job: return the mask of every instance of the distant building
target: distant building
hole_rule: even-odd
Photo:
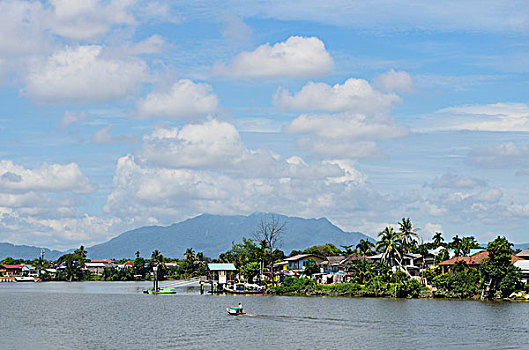
[[[455,257],[451,259],[444,261],[438,264],[439,267],[441,267],[443,273],[451,272],[455,263],[459,261],[463,261],[470,267],[479,268],[483,261],[489,257],[489,251],[483,251],[470,256],[463,256]],[[524,260],[514,255],[511,255],[511,263],[514,264],[519,260]]]
[[[228,283],[233,281],[235,276],[233,275],[236,270],[234,264],[230,263],[209,263],[208,268],[210,275],[210,281],[217,284],[221,289]]]
[[[17,264],[15,265],[1,265],[3,272],[3,277],[20,277],[23,275],[22,270],[24,266],[24,264]]]
[[[523,250],[517,254],[515,255],[518,257],[522,259],[529,260],[529,248]]]
[[[320,265],[325,259],[317,255],[313,254],[303,254],[297,255],[284,259],[288,264],[287,270],[295,272],[301,272],[304,270],[307,263],[312,260],[317,264]]]

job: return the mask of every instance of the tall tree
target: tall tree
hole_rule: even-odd
[[[519,269],[512,264],[512,243],[508,241],[505,237],[498,236],[496,239],[488,243],[487,250],[489,253],[489,257],[482,262],[481,269],[485,282],[488,282],[489,286],[489,296],[498,295],[503,297],[507,296],[520,286],[519,275]]]
[[[474,236],[467,236],[462,238],[461,243],[461,249],[462,255],[466,256],[470,254],[471,249],[477,249],[481,248]]]
[[[281,246],[282,240],[282,236],[286,230],[286,222],[281,220],[275,215],[271,215],[267,221],[261,219],[257,229],[252,234],[255,241],[260,243],[262,251],[261,255],[263,263],[263,266],[268,266],[270,271],[273,264],[272,256],[274,251],[275,251]]]
[[[437,248],[443,244],[444,240],[444,239],[441,232],[435,232],[433,237],[432,239],[433,245],[434,243],[435,248]]]
[[[462,239],[457,235],[455,235],[452,240],[450,244],[450,246],[453,250],[456,257],[461,256],[462,254]]]
[[[361,239],[357,245],[356,244],[356,249],[362,256],[366,256],[372,254],[372,250],[375,246],[375,244],[370,241],[366,239]]]
[[[418,229],[413,226],[409,218],[402,218],[401,222],[399,222],[400,230],[400,237],[402,244],[403,252],[406,253],[410,252],[415,247],[418,242],[420,238],[418,233]]]
[[[402,258],[402,253],[401,248],[402,244],[399,233],[395,232],[392,227],[388,226],[382,231],[378,234],[379,240],[376,245],[376,250],[382,253],[382,261],[388,261],[394,264],[396,261],[400,266],[400,262]]]

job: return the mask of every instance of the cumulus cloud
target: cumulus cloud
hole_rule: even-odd
[[[351,206],[356,202],[364,202],[361,198],[373,196],[364,186],[366,176],[355,168],[355,164],[346,160],[338,160],[308,163],[298,156],[284,158],[266,149],[252,150],[243,144],[237,131],[231,124],[216,119],[202,123],[186,125],[182,129],[172,128],[157,128],[144,137],[142,149],[135,155],[119,158],[114,179],[115,187],[107,199],[106,211],[115,215],[146,221],[154,217],[162,222],[203,212],[230,214],[270,210],[301,215],[320,215],[337,209],[337,203],[348,200]]]
[[[136,58],[122,59],[107,58],[103,54],[103,47],[95,45],[87,46],[69,47],[55,53],[44,62],[38,60],[33,63],[26,78],[26,90],[27,94],[39,100],[53,102],[63,101],[86,102],[103,101],[126,97],[138,88],[139,83],[147,79],[147,68],[144,62]]]
[[[394,71],[392,68],[391,70],[383,74],[376,76],[374,80],[374,84],[380,91],[400,92],[410,93],[413,89],[413,80],[410,74],[404,71]]]
[[[480,186],[485,186],[485,182],[481,180],[466,176],[450,173],[446,173],[433,180],[431,184],[428,185],[434,188],[450,188],[455,189],[459,188],[461,189],[466,188],[468,189]]]
[[[128,12],[134,0],[114,0],[110,1],[86,0],[50,0],[52,7],[52,11],[48,15],[46,19],[51,30],[55,33],[64,37],[73,39],[82,40],[92,39],[107,33],[113,25],[126,24],[134,24],[136,19]]]
[[[404,136],[408,133],[408,127],[398,124],[386,114],[394,103],[401,101],[400,97],[392,92],[384,93],[376,89],[367,80],[350,78],[342,84],[329,85],[325,83],[308,82],[298,93],[292,94],[285,89],[279,88],[274,98],[274,103],[279,109],[327,112],[332,113],[308,114],[302,114],[284,127],[282,131],[301,135],[298,141],[301,147],[309,149],[318,154],[331,157],[344,158],[372,157],[381,155],[377,147],[377,141]]]
[[[401,125],[397,125],[392,118],[384,115],[380,115],[368,116],[361,114],[350,112],[344,112],[332,115],[324,114],[318,114],[314,115],[304,114],[298,117],[284,128],[284,132],[309,135],[300,139],[304,146],[309,146],[315,153],[337,157],[353,158],[365,156],[372,156],[377,154],[376,145],[375,141],[380,140],[404,136],[408,131],[407,127]]]
[[[243,52],[233,58],[228,66],[218,64],[214,67],[213,72],[218,75],[229,75],[246,78],[292,77],[300,77],[320,76],[329,73],[333,66],[333,61],[326,49],[324,43],[319,39],[315,37],[308,37],[292,36],[284,42],[275,43],[272,47],[269,43],[259,46],[256,50],[249,52]]]
[[[40,52],[45,49],[50,45],[50,40],[44,35],[42,19],[44,8],[40,2],[18,1],[12,1],[8,0],[0,2],[0,13],[2,13],[2,19],[0,22],[0,55],[4,55],[7,57],[13,57],[18,55],[35,53]]]
[[[281,88],[276,92],[274,99],[275,106],[281,109],[312,111],[310,110],[340,111],[353,110],[359,113],[371,113],[375,111],[384,111],[389,109],[396,102],[401,100],[396,94],[385,94],[374,89],[366,80],[350,78],[342,84],[338,84],[331,86],[325,83],[320,83],[310,82],[306,85],[295,95],[291,95],[288,90]]]
[[[94,186],[84,175],[77,164],[71,163],[66,165],[54,164],[45,164],[38,168],[32,169],[27,169],[8,160],[0,160],[0,193],[16,193],[36,191],[53,192],[61,192],[70,191],[76,193],[88,193],[95,190]]]
[[[92,136],[92,142],[96,144],[122,143],[132,143],[136,142],[135,136],[130,134],[128,135],[115,135],[112,131],[112,124],[110,124],[96,131]]]
[[[169,118],[189,118],[199,116],[203,116],[212,113],[216,110],[218,102],[217,96],[212,93],[212,89],[210,85],[203,83],[195,83],[187,79],[182,79],[173,84],[169,91],[163,92],[153,92],[149,94],[137,103],[137,115],[141,118],[152,118],[156,117]]]

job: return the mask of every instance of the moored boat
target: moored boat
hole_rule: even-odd
[[[176,294],[176,291],[171,288],[161,288],[157,290],[149,289],[146,291],[144,291],[148,294]]]
[[[17,276],[16,278],[15,276],[15,281],[18,282],[36,282],[36,279],[34,277],[28,276]]]

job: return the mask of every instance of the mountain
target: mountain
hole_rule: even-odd
[[[8,257],[12,257],[18,259],[31,260],[40,257],[41,252],[41,248],[32,246],[20,245],[15,245],[8,243],[0,243],[0,261]],[[45,252],[44,257],[48,260],[55,260],[64,253],[56,250],[52,250],[45,248]]]
[[[262,219],[266,223],[273,214],[280,222],[286,222],[285,230],[282,236],[282,248],[287,254],[294,249],[304,249],[310,246],[331,243],[337,246],[344,245],[356,244],[362,239],[375,240],[359,232],[345,232],[324,218],[316,219],[305,219],[274,214],[257,213],[247,216],[228,216],[204,214],[166,227],[158,226],[143,227],[123,233],[107,242],[86,248],[89,256],[93,258],[133,258],[136,251],[140,251],[142,256],[149,258],[153,250],[157,249],[166,257],[182,257],[187,248],[192,248],[197,252],[202,252],[207,256],[214,258],[231,248],[232,242],[241,242],[243,237],[252,238],[251,233],[255,231]]]

